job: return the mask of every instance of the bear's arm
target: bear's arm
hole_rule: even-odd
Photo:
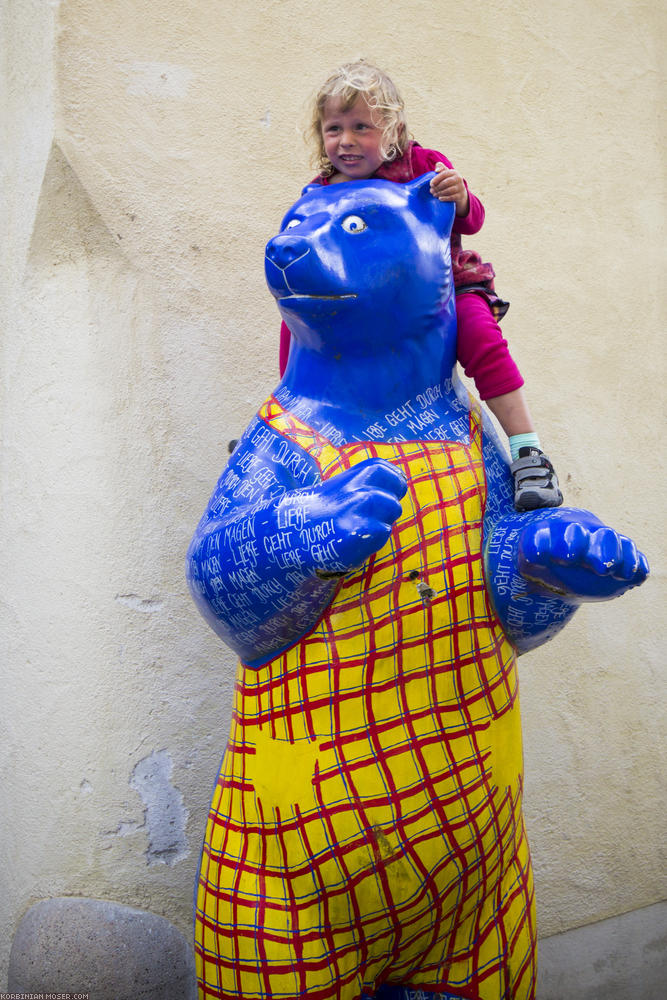
[[[485,570],[488,588],[498,617],[507,636],[519,653],[527,652],[552,638],[567,622],[581,603],[609,600],[644,582],[649,572],[647,560],[630,539],[604,524],[589,511],[563,508],[539,509],[527,514],[508,513],[489,529],[485,547]]]
[[[304,572],[301,565],[299,495],[320,481],[316,462],[304,451],[282,437],[257,417],[242,437],[221,476],[191,542],[186,559],[186,576],[196,606],[213,629],[246,663],[258,662],[292,642],[302,628],[318,618],[335,591],[337,579],[320,579],[316,574]],[[291,495],[294,503],[280,515],[279,504]]]
[[[383,546],[401,509],[400,498],[407,488],[402,473],[381,459],[371,459],[322,481],[316,463],[306,451],[257,417],[240,441],[222,475],[190,545],[186,560],[186,575],[195,604],[216,633],[250,666],[258,666],[288,647],[313,628],[333,598],[343,574],[364,562],[370,554]]]

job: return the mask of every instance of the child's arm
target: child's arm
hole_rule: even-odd
[[[438,175],[432,180],[430,187],[432,194],[440,200],[454,202],[456,206],[456,215],[453,227],[454,232],[469,235],[478,232],[482,227],[485,215],[483,204],[468,188],[466,181],[448,162],[439,161],[433,166]]]
[[[446,167],[444,163],[440,162],[435,165],[436,176],[431,182],[430,187],[431,193],[441,201],[446,202],[454,202],[456,206],[456,217],[464,217],[469,213],[470,201],[466,184],[463,178],[455,169]]]

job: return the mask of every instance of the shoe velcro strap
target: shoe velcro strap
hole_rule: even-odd
[[[520,458],[513,462],[511,466],[511,471],[516,472],[521,470],[530,468],[531,469],[539,467],[551,468],[551,463],[543,456],[534,455]]]

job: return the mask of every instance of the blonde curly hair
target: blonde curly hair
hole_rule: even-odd
[[[380,146],[380,152],[384,160],[388,162],[402,155],[407,145],[409,137],[403,102],[392,80],[379,68],[362,59],[341,66],[330,75],[314,96],[312,103],[310,123],[305,133],[306,140],[315,148],[314,163],[322,175],[329,176],[334,172],[334,167],[325,152],[321,126],[326,102],[331,99],[339,100],[342,111],[348,111],[356,102],[359,96],[363,97],[371,110],[379,115],[383,128]]]

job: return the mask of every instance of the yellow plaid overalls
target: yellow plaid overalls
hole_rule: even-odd
[[[385,547],[342,582],[331,605],[311,633],[258,670],[239,665],[231,735],[210,809],[197,896],[196,944],[200,997],[230,1000],[356,1000],[386,981],[478,1000],[533,1000],[535,987],[535,930],[531,866],[522,815],[522,753],[515,657],[489,605],[482,573],[482,520],[486,491],[479,415],[470,414],[470,442],[353,443],[337,449],[270,398],[259,415],[316,459],[324,479],[374,455],[401,467],[409,483],[401,514]]]

